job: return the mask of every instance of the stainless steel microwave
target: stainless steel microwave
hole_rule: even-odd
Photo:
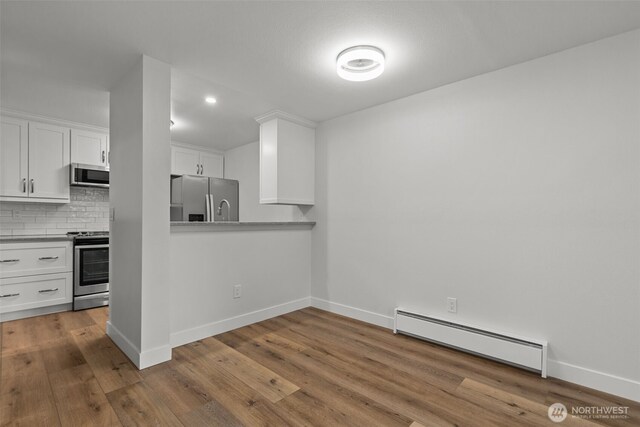
[[[70,169],[70,185],[75,186],[98,187],[109,188],[109,167],[72,163]]]

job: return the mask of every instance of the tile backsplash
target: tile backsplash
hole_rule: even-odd
[[[105,231],[109,229],[109,190],[100,188],[71,187],[71,202],[67,204],[23,203],[19,202],[0,202],[0,235],[41,235],[64,234],[70,231]]]

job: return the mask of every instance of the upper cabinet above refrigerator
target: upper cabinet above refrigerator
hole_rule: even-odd
[[[212,150],[198,149],[193,146],[179,145],[172,142],[171,153],[171,175],[193,175],[217,178],[223,178],[224,168],[224,156],[221,154]]]

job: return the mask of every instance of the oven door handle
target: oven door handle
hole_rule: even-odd
[[[109,244],[99,244],[97,245],[76,245],[75,248],[76,251],[79,251],[83,249],[98,249],[109,248]]]

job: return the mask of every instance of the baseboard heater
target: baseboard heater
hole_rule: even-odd
[[[396,308],[394,323],[394,333],[400,333],[474,354],[533,371],[540,372],[542,377],[547,378],[547,342],[511,336],[432,317]]]

